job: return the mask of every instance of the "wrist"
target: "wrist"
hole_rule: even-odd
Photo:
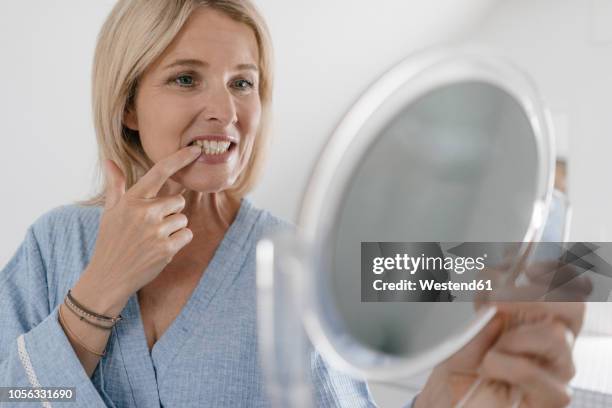
[[[121,313],[128,301],[130,294],[119,288],[111,286],[104,282],[100,282],[90,270],[87,269],[71,290],[72,295],[79,303],[98,314],[115,317]]]

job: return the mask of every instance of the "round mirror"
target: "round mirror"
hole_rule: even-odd
[[[428,52],[406,60],[387,73],[368,90],[349,111],[325,147],[305,194],[299,223],[302,242],[306,248],[304,279],[304,320],[310,339],[333,365],[371,379],[383,379],[407,376],[432,367],[462,347],[489,321],[495,311],[486,308],[476,309],[471,302],[452,302],[447,292],[407,292],[379,295],[362,280],[362,257],[367,250],[382,256],[406,247],[425,255],[439,255],[442,242],[493,242],[522,243],[539,239],[552,190],[553,151],[544,110],[532,85],[521,72],[505,61],[471,50]],[[520,258],[526,245],[513,245],[502,252]]]

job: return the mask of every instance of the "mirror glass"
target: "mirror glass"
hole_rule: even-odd
[[[340,199],[320,262],[319,270],[331,272],[321,274],[318,289],[328,302],[328,317],[339,333],[348,333],[362,345],[384,355],[407,357],[421,354],[457,333],[462,333],[477,315],[471,302],[437,303],[446,293],[401,292],[384,295],[396,297],[383,302],[361,302],[361,242],[413,242],[424,255],[441,255],[438,244],[415,244],[426,242],[522,242],[530,228],[539,186],[539,160],[535,134],[527,114],[518,100],[501,88],[485,81],[456,81],[431,89],[398,110],[375,135],[356,163]],[[392,246],[381,246],[379,256],[383,256]],[[438,281],[445,281],[444,276],[438,276]]]

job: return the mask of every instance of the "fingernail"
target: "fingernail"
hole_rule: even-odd
[[[201,148],[198,146],[191,146],[191,153],[195,154],[196,153],[201,153]]]

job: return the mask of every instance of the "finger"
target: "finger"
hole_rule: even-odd
[[[105,209],[109,209],[115,206],[125,192],[125,177],[123,173],[113,160],[108,159],[104,161],[104,172],[106,181],[105,194]]]
[[[159,191],[168,179],[175,173],[195,160],[201,153],[201,149],[196,146],[190,146],[179,150],[171,155],[159,161],[130,189],[129,193],[140,198],[155,198]]]
[[[490,281],[492,287],[498,290],[497,288],[502,287],[500,282],[502,282],[504,271],[496,268],[485,268],[477,274],[477,279],[482,280]],[[484,306],[488,306],[491,300],[493,293],[486,290],[476,291],[474,298],[474,308],[477,310]]]
[[[503,258],[500,263],[491,265],[480,272],[484,272],[483,276],[490,275],[495,277],[501,283],[505,284],[515,282],[518,276],[527,264],[533,245],[533,241],[528,242],[508,243],[507,244]]]
[[[493,302],[500,313],[505,313],[511,315],[523,315],[528,316],[532,315],[541,316],[550,316],[558,319],[564,323],[572,332],[574,336],[577,336],[582,326],[584,317],[585,307],[584,302]]]
[[[546,367],[548,367],[551,374],[564,381],[568,381],[576,374],[572,356],[572,349],[574,341],[574,336],[564,323],[553,320],[521,325],[502,334],[493,348],[508,354],[524,356],[540,362]]]
[[[559,278],[547,279],[543,277],[544,273],[531,276],[538,276],[537,280],[530,280],[528,284],[519,286],[511,285],[501,286],[499,276],[505,272],[494,269],[484,269],[480,278],[491,280],[494,291],[480,291],[475,294],[474,301],[474,305],[476,309],[497,302],[515,302],[536,301],[559,302],[584,302],[592,291],[593,287],[590,278],[584,275],[575,277],[569,281],[563,277]],[[569,274],[575,272],[574,268],[568,266],[564,273]],[[541,268],[546,268],[551,265],[546,266],[541,264]],[[559,279],[564,280],[559,283]]]
[[[487,351],[493,346],[502,332],[503,326],[503,320],[499,315],[495,315],[488,323],[474,338],[446,361],[454,367],[460,367],[464,368],[466,372],[474,373],[478,365],[482,360]]]
[[[550,407],[564,407],[570,402],[571,398],[569,390],[566,383],[557,379],[549,374],[546,370],[540,367],[536,363],[525,357],[509,355],[497,350],[492,350],[487,353],[479,370],[480,375],[484,378],[494,380],[503,381],[516,386],[523,390],[525,399],[530,403],[529,406],[535,406],[543,408]]]
[[[580,272],[573,266],[565,264],[543,263],[539,263],[526,269],[525,274],[531,282],[548,285],[551,291],[562,286],[564,290],[576,291],[575,292],[581,293],[585,296],[589,295],[592,291],[593,287],[590,278]]]
[[[524,272],[526,276],[530,281],[541,282],[550,282],[555,277],[564,277],[566,281],[568,281],[583,274],[573,266],[559,262],[550,262],[538,262],[526,268]]]
[[[567,265],[557,260],[548,260],[546,261],[538,261],[531,264],[525,268],[525,273],[529,278],[534,279],[538,278],[541,275],[546,275],[550,272],[557,270]]]
[[[165,218],[160,227],[160,233],[162,237],[168,237],[172,234],[188,225],[188,219],[182,212],[177,214],[173,214]]]
[[[155,202],[151,204],[155,209],[156,213],[160,214],[160,220],[162,220],[169,215],[181,212],[185,206],[185,198],[180,194],[170,196],[162,197],[155,200]]]
[[[174,253],[178,252],[181,249],[191,241],[193,237],[192,231],[188,228],[183,228],[170,235],[169,239]]]
[[[578,285],[571,285],[559,287],[554,289],[550,289],[544,298],[546,302],[583,302],[587,301],[590,291],[587,287],[586,289]]]
[[[516,263],[518,259],[517,257],[526,246],[527,242],[506,242],[504,243],[499,243],[496,245],[495,254],[492,259],[495,259],[498,263],[510,265]],[[491,258],[489,258],[489,262],[491,262]]]

